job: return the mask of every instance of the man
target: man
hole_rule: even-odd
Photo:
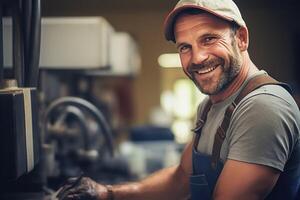
[[[274,84],[266,84],[245,92],[254,78],[267,74],[263,71],[259,71],[250,59],[247,50],[249,43],[247,27],[236,5],[230,0],[181,0],[165,19],[165,38],[174,42],[179,52],[184,72],[204,94],[208,94],[208,98],[199,106],[197,123],[194,130],[196,135],[191,143],[184,150],[180,164],[160,171],[139,182],[112,186],[106,186],[96,183],[88,178],[83,178],[79,184],[73,188],[68,189],[69,185],[65,186],[59,196],[63,199],[106,199],[123,200],[196,199],[254,200],[259,199],[299,199],[300,175],[300,116],[298,107],[289,93],[282,85]]]

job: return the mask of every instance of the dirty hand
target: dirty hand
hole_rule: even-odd
[[[106,186],[97,183],[91,179],[87,177],[84,177],[79,179],[73,178],[68,179],[66,184],[61,188],[60,187],[59,192],[57,195],[57,199],[62,200],[103,200],[107,199],[107,190]]]

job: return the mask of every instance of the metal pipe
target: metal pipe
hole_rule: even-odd
[[[66,109],[67,114],[71,114],[78,119],[80,127],[82,131],[81,131],[84,141],[84,148],[85,150],[89,150],[89,140],[88,142],[89,128],[87,127],[87,123],[88,124],[84,115],[82,111],[76,107],[74,106],[68,106]]]
[[[81,131],[80,132],[82,135],[83,136],[84,150],[89,150],[89,142],[88,140],[89,130],[87,121],[82,111],[78,107],[72,106],[67,106],[63,112],[63,114],[59,116],[59,117],[53,126],[56,127],[56,126],[60,127],[64,125],[61,124],[65,123],[66,118],[70,115],[74,117],[78,120]],[[48,142],[47,140],[46,138],[46,142]]]
[[[41,1],[39,0],[32,0],[32,18],[30,28],[31,28],[30,33],[29,53],[27,69],[26,86],[29,87],[37,87],[38,83],[39,69],[40,49],[41,33]]]
[[[20,12],[19,1],[16,1],[13,6],[12,20],[13,26],[13,65],[14,77],[17,81],[19,87],[23,87],[24,75],[24,55],[23,44],[23,40],[22,36],[23,36],[21,24],[21,19]]]
[[[92,104],[89,102],[83,99],[76,97],[62,97],[52,102],[46,110],[45,113],[43,120],[43,134],[47,133],[46,132],[46,126],[48,119],[48,118],[55,109],[59,106],[65,105],[69,105],[78,106],[83,108],[90,112],[98,123],[106,141],[107,146],[110,154],[112,157],[114,154],[113,141],[112,136],[112,132],[104,116],[100,110]]]
[[[3,50],[3,24],[2,20],[3,14],[2,10],[3,12],[2,2],[0,2],[0,90],[2,87],[4,76],[4,68],[3,53],[4,53]]]
[[[30,44],[29,46],[30,38],[31,27],[32,9],[32,0],[23,0],[21,8],[22,8],[22,19],[23,29],[24,47],[24,60],[25,70],[28,69],[28,64],[29,54],[30,48],[29,50]]]

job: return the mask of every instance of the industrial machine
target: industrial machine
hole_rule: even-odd
[[[62,183],[66,178],[77,175],[83,172],[88,176],[111,183],[115,181],[114,177],[125,177],[124,181],[130,179],[127,162],[117,157],[113,158],[114,150],[112,131],[110,125],[100,108],[82,97],[55,95],[48,97],[40,80],[44,77],[38,72],[42,69],[43,74],[73,72],[87,76],[104,75],[129,76],[137,74],[140,67],[140,57],[137,45],[131,36],[126,32],[117,33],[103,17],[63,17],[41,18],[41,0],[1,0],[0,5],[0,128],[1,132],[0,149],[0,155],[3,161],[0,167],[0,199],[44,200],[52,194]],[[60,83],[46,82],[52,90],[59,90]]]
[[[87,172],[88,169],[99,165],[107,156],[112,158],[114,150],[111,130],[103,114],[91,103],[81,98],[75,97],[62,97],[52,102],[48,107],[43,118],[43,130],[45,138],[43,145],[49,151],[44,155],[47,163],[46,167],[47,177],[69,177],[78,175],[84,168]]]
[[[40,25],[41,17],[40,0],[30,0],[16,1],[1,1],[0,4],[0,102],[0,128],[1,132],[0,151],[0,155],[3,161],[0,167],[1,184],[0,195],[0,199],[24,199],[35,197],[41,194],[41,187],[43,183],[42,176],[39,175],[39,166],[41,147],[38,123],[38,112],[37,91],[40,44]],[[6,50],[3,39],[3,26],[2,22],[3,16],[10,16],[12,20],[13,31],[11,36],[12,40],[12,59],[13,67],[9,70],[4,70],[3,54]]]

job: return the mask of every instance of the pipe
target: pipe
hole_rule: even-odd
[[[85,150],[89,150],[89,145],[88,136],[86,136],[90,134],[85,134],[89,132],[89,128],[88,128],[86,119],[83,113],[78,107],[72,106],[67,106],[62,115],[60,115],[60,116],[54,125],[54,127],[56,126],[60,126],[65,121],[67,116],[70,115],[71,115],[77,119],[79,123],[80,129],[82,130],[81,132],[83,136],[84,142],[84,148]]]
[[[32,0],[32,19],[30,27],[30,37],[28,61],[27,69],[26,76],[27,74],[26,81],[26,86],[29,87],[37,87],[38,83],[39,69],[40,49],[41,37],[41,0]]]
[[[112,136],[112,132],[104,116],[100,110],[92,104],[89,102],[83,99],[76,97],[61,97],[50,104],[46,110],[45,113],[43,120],[43,133],[45,136],[46,130],[46,126],[48,119],[48,118],[55,109],[59,106],[65,105],[69,105],[78,106],[83,108],[90,112],[98,123],[106,141],[107,146],[110,154],[112,157],[114,154],[114,148]]]
[[[2,10],[3,12],[2,2],[0,2],[0,90],[2,87],[4,76],[4,65],[3,52],[4,54],[3,49],[3,24],[2,20],[3,14]]]
[[[23,37],[22,39],[23,34],[21,25],[20,12],[19,1],[16,1],[13,6],[12,20],[13,26],[13,66],[14,76],[17,81],[19,87],[23,87],[24,75],[24,58],[23,41]]]
[[[30,38],[31,27],[32,9],[32,0],[23,0],[22,3],[22,19],[23,29],[24,47],[24,57],[25,69],[29,68],[28,67],[28,63],[29,54],[30,48],[29,50],[30,44],[29,46]]]

